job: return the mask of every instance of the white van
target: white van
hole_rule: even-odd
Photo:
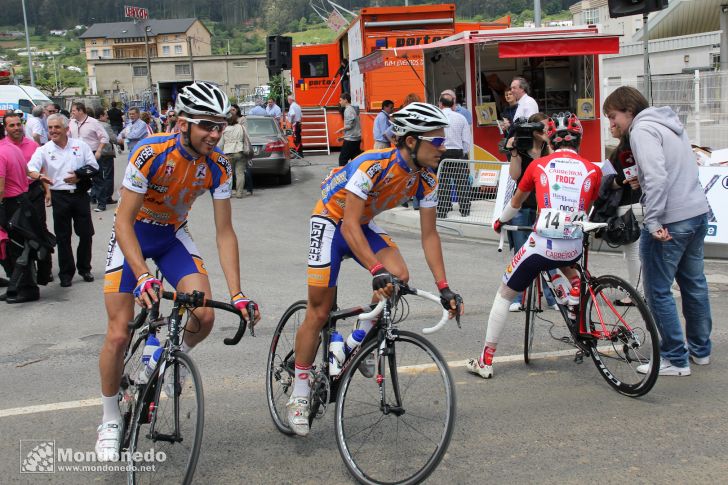
[[[4,115],[6,111],[11,111],[19,109],[23,111],[26,115],[31,113],[34,106],[41,105],[52,102],[46,95],[36,88],[31,86],[15,85],[0,85],[0,118]]]

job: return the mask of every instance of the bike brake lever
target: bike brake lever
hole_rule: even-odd
[[[460,310],[463,304],[462,296],[456,295],[456,310],[455,308],[456,313],[455,317],[458,328],[462,328],[460,319],[461,315],[460,314]]]
[[[246,307],[247,313],[248,311],[249,321],[248,319],[249,331],[251,337],[255,337],[254,325],[255,321],[255,304],[251,300]]]

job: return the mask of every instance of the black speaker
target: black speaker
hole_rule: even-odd
[[[609,0],[608,3],[609,13],[611,18],[615,18],[634,15],[641,15],[643,14],[661,10],[668,6],[668,0]]]
[[[283,70],[291,69],[292,65],[292,37],[273,35],[267,38],[266,64],[271,75],[277,75]]]

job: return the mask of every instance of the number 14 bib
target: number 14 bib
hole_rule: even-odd
[[[583,222],[586,218],[586,213],[583,211],[574,212],[562,211],[550,208],[543,208],[540,212],[536,225],[535,232],[543,237],[555,239],[577,239],[582,237],[582,232],[581,227],[573,224],[575,222]]]

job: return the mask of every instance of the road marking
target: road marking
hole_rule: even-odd
[[[0,410],[0,418],[56,411],[70,409],[74,409],[101,405],[101,398],[93,398],[80,400],[54,403],[23,407],[12,408]],[[545,359],[575,355],[576,349],[565,350],[535,353],[531,355],[531,360]],[[398,367],[401,372],[410,372],[434,369],[436,364],[419,364],[421,365],[403,366]],[[523,354],[516,354],[512,355],[494,357],[494,362],[499,363],[523,361]],[[468,359],[448,362],[449,368],[464,367]]]

